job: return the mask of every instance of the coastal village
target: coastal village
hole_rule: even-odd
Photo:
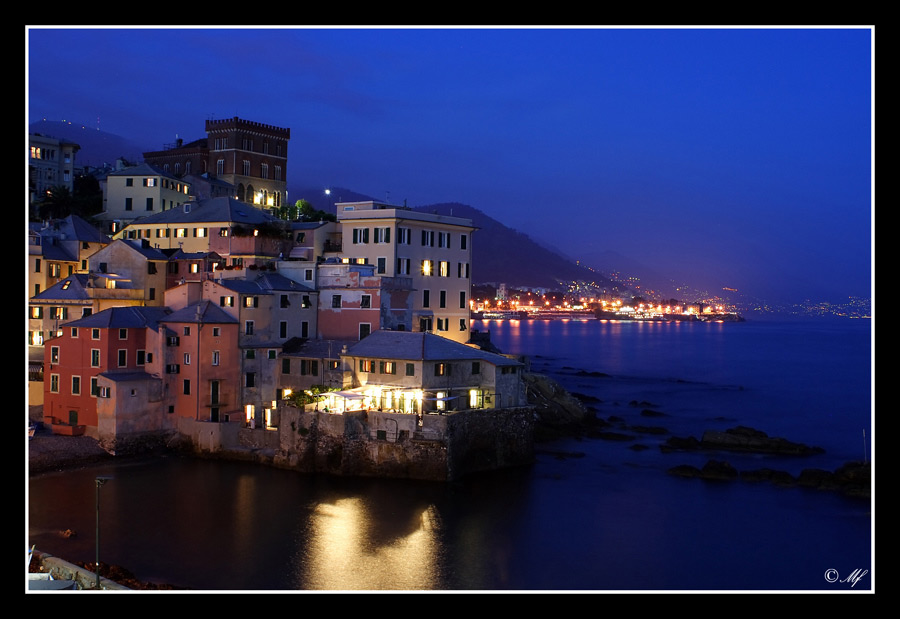
[[[290,129],[237,118],[206,121],[206,138],[145,154],[143,163],[111,170],[100,178],[104,209],[89,222],[75,215],[29,223],[28,236],[28,402],[41,416],[31,420],[56,435],[92,437],[108,454],[125,454],[178,445],[202,453],[238,454],[297,470],[448,480],[468,472],[527,462],[531,459],[533,415],[527,404],[524,377],[527,361],[493,351],[470,330],[472,247],[477,231],[470,220],[373,201],[335,203],[336,216],[302,217],[288,205],[286,172]],[[32,204],[74,179],[78,145],[47,136],[30,135]]]
[[[116,166],[97,175],[102,192],[102,211],[87,220],[76,215],[40,218],[38,211],[56,191],[68,192],[80,170],[76,164],[79,145],[44,135],[29,135],[31,205],[27,256],[28,366],[27,398],[31,428],[56,437],[87,437],[103,455],[124,455],[164,449],[249,460],[304,472],[453,481],[469,473],[531,463],[536,432],[555,427],[602,426],[588,405],[546,377],[530,372],[528,359],[501,353],[491,344],[489,334],[471,330],[472,319],[502,312],[500,301],[489,307],[473,299],[472,250],[479,233],[472,220],[370,200],[334,203],[335,214],[288,202],[286,173],[290,129],[237,118],[206,121],[206,137],[145,154],[142,164]],[[504,310],[516,316],[529,311],[583,315],[602,320],[741,320],[714,307],[623,306],[599,302],[594,308],[509,306]]]
[[[614,441],[634,440],[634,433],[666,434],[659,426],[622,427],[597,418],[587,402],[546,377],[530,372],[529,359],[502,353],[470,325],[477,317],[522,318],[534,312],[610,320],[742,320],[716,307],[607,306],[554,308],[478,303],[473,299],[472,250],[479,231],[471,220],[370,200],[334,203],[335,214],[288,204],[285,174],[290,130],[238,118],[206,122],[207,138],[145,154],[141,164],[117,166],[101,175],[102,212],[90,218],[37,216],[42,199],[74,182],[78,145],[44,135],[29,135],[31,202],[26,280],[29,432],[40,433],[30,452],[48,437],[87,450],[76,461],[176,450],[196,455],[244,460],[305,473],[449,481],[474,473],[532,463],[539,434],[551,425]],[[867,498],[870,479],[869,463],[849,463],[835,471],[805,470],[799,477],[769,469],[739,472],[726,462],[711,459],[702,469],[687,465],[670,468],[670,475],[718,481],[740,479],[834,490]],[[664,451],[810,455],[821,451],[744,426],[693,437],[670,437],[659,447]],[[69,580],[85,571],[48,555],[35,562]],[[659,411],[644,409],[640,416],[657,417]]]

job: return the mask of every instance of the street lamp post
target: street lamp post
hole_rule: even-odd
[[[95,478],[96,490],[96,533],[95,537],[96,543],[96,560],[95,564],[96,568],[96,588],[100,590],[100,567],[99,558],[100,536],[100,487],[112,478],[110,477],[99,476]]]

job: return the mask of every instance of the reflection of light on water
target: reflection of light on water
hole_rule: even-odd
[[[239,557],[252,553],[253,545],[258,543],[255,527],[258,523],[253,522],[259,500],[255,476],[249,475],[240,475],[234,486],[234,499],[230,515],[233,520],[233,527],[231,531]]]
[[[364,502],[357,498],[347,498],[331,503],[318,503],[310,515],[310,545],[305,551],[303,581],[307,588],[329,590],[413,590],[438,588],[437,543],[436,536],[438,525],[430,507],[418,515],[418,522],[405,527],[413,529],[404,535],[387,538],[372,529],[377,518],[369,514]]]

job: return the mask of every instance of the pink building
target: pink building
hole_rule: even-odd
[[[148,371],[163,377],[164,387],[161,397],[161,404],[166,413],[201,421],[225,421],[233,416],[237,419],[241,410],[240,379],[241,375],[240,352],[238,345],[238,321],[209,300],[203,300],[173,311],[159,322],[158,336],[158,353],[148,367]]]
[[[318,267],[317,281],[319,293],[318,338],[328,340],[361,340],[372,332],[381,329],[408,331],[412,328],[412,282],[410,278],[386,277],[376,274],[374,264],[321,263]]]
[[[66,324],[61,330],[61,335],[46,341],[44,411],[44,423],[54,426],[54,431],[68,434],[85,433],[96,438],[98,434],[97,399],[105,394],[100,390],[100,377],[107,375],[144,372],[153,350],[148,346],[147,330],[156,328],[157,322],[169,313],[168,308],[133,306],[111,308]]]

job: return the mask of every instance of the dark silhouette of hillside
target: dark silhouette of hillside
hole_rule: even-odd
[[[505,283],[510,286],[557,288],[559,283],[576,280],[591,281],[612,285],[599,274],[579,266],[572,261],[541,245],[525,234],[509,227],[476,208],[460,203],[442,203],[413,207],[413,210],[469,219],[477,229],[473,234],[473,254],[472,277],[474,283]],[[290,189],[291,200],[300,199],[308,200],[314,206],[327,212],[335,212],[334,203],[372,200],[376,199],[344,188],[333,188],[330,199],[325,197],[322,188]]]
[[[141,146],[122,137],[85,126],[66,122],[41,120],[29,124],[29,132],[60,139],[72,141],[80,146],[75,159],[77,166],[86,166],[99,167],[105,164],[114,164],[117,159],[121,158],[135,164],[143,160],[143,151],[153,150],[145,146]]]
[[[474,283],[505,283],[510,286],[557,288],[559,283],[580,280],[612,285],[608,280],[541,245],[525,234],[508,227],[474,207],[459,203],[446,203],[418,207],[414,210],[470,219],[477,228],[473,235],[473,256],[472,277]]]

